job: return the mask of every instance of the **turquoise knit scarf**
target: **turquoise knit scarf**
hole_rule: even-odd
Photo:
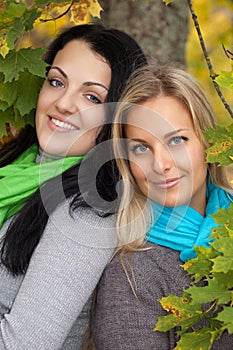
[[[211,216],[213,214],[220,208],[228,208],[230,205],[230,201],[233,201],[233,197],[228,193],[222,189],[213,185],[212,183],[209,183],[207,187],[207,197],[206,216],[204,217],[198,212],[189,206],[169,207],[164,207],[154,202],[152,202],[155,223],[146,236],[148,241],[180,251],[180,259],[184,262],[197,256],[194,250],[194,246],[202,246],[209,247],[210,238],[209,237],[212,229],[217,226],[214,220]]]
[[[46,181],[60,174],[72,166],[81,162],[84,156],[72,157],[68,157],[56,159],[48,159],[41,163],[36,163],[36,158],[38,154],[38,146],[33,145],[17,158],[13,163],[1,168],[0,169],[0,229],[4,222],[18,212],[23,206],[28,198]]]

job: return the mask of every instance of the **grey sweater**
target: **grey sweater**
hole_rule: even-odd
[[[114,250],[115,242],[114,217],[101,218],[90,209],[83,208],[76,211],[72,218],[69,214],[69,203],[64,201],[54,212],[51,216],[41,239],[33,254],[26,274],[15,278],[0,265],[0,350],[76,350],[80,349],[81,342],[88,324],[90,297],[100,277]],[[10,222],[6,222],[0,232],[0,239],[5,232]]]
[[[117,254],[106,269],[99,283],[98,287],[97,300],[92,322],[92,330],[96,350],[168,350],[173,349],[176,345],[177,339],[174,331],[170,331],[165,333],[152,331],[159,315],[165,315],[166,313],[162,308],[158,300],[170,293],[181,296],[183,288],[187,288],[190,283],[190,278],[180,265],[183,263],[179,260],[179,252],[147,242],[146,247],[152,247],[152,250],[141,252],[133,253],[130,263],[134,276],[130,273],[129,264],[126,265],[137,296],[134,295],[121,265],[120,260]],[[220,340],[215,342],[212,348],[214,350],[233,350],[233,335],[224,334]]]

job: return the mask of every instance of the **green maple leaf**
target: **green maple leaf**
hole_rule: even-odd
[[[1,84],[0,82],[0,88],[1,102],[3,102],[3,106],[0,106],[0,108],[3,112],[4,111],[10,106],[14,103],[17,97],[17,90],[15,86],[16,85],[14,81],[13,85],[12,83]],[[5,105],[5,109],[4,107]]]
[[[233,333],[233,322],[232,324],[233,316],[233,307],[231,306],[224,306],[222,311],[218,315],[216,318],[218,320],[224,323],[224,328],[228,330],[228,333],[231,334]]]
[[[175,350],[182,350],[186,349],[191,350],[207,350],[211,349],[211,333],[210,329],[206,328],[203,328],[199,330],[195,330],[194,332],[188,333],[183,334],[182,336],[178,342],[176,348],[175,346]]]
[[[36,7],[31,9],[27,9],[24,13],[22,20],[24,24],[24,29],[25,31],[29,31],[29,30],[33,29],[33,25],[35,21],[41,14]]]
[[[208,303],[208,302],[218,300],[218,303],[222,304],[227,303],[232,300],[231,299],[231,291],[226,290],[225,285],[219,283],[219,281],[215,279],[216,278],[210,279],[208,277],[208,285],[203,287],[197,286],[192,286],[187,289],[187,291],[190,295],[192,299],[192,300],[191,304],[193,301],[195,304],[199,304]]]
[[[217,258],[213,259],[213,263],[214,263],[212,271],[215,272],[220,272],[227,273],[231,270],[233,270],[233,252],[230,257],[228,256],[218,256]]]
[[[2,100],[0,100],[0,111],[5,111],[9,106],[8,103]],[[1,115],[1,112],[0,113]]]
[[[1,9],[0,14],[0,29],[2,29],[5,31],[13,25],[16,18],[22,18],[23,15],[26,10],[26,8],[25,4],[20,1],[19,3],[14,2],[10,1]]]
[[[25,72],[20,73],[20,79],[17,81],[18,85],[17,94],[18,96],[16,101],[15,106],[19,111],[22,116],[26,114],[30,113],[31,110],[36,108],[38,96],[40,91],[43,80],[41,77],[35,76],[31,74],[27,71],[23,71]]]
[[[232,228],[233,230],[233,203],[230,203],[230,207],[228,208],[222,208],[218,209],[218,211],[214,214],[212,216],[217,224],[227,225],[228,228]]]
[[[211,238],[215,238],[217,242],[220,238],[221,239],[224,237],[229,237],[229,234],[228,223],[224,224],[223,222],[220,226],[213,229],[210,236]],[[215,248],[215,245],[214,246]]]
[[[5,124],[9,122],[11,126],[13,126],[17,127],[18,130],[28,124],[34,125],[34,110],[31,111],[30,114],[26,115],[23,117],[21,116],[16,108],[11,107],[6,110],[7,111],[1,112],[0,110],[0,137],[3,137],[1,136],[6,135],[6,128]]]
[[[35,76],[31,74],[26,70],[19,74],[19,78],[16,82],[14,79],[11,83],[0,84],[0,93],[3,102],[2,107],[0,104],[0,109],[3,111],[12,105],[18,110],[21,116],[23,116],[30,113],[31,110],[36,108],[38,96],[43,80],[41,77]]]
[[[219,283],[226,286],[226,288],[231,289],[233,286],[233,271],[231,270],[226,273],[219,272],[221,273],[216,272],[214,273],[215,279],[219,281]]]
[[[217,78],[215,80],[219,86],[224,87],[222,88],[227,88],[231,90],[233,92],[233,69],[232,70],[232,71],[221,71]],[[233,67],[233,65],[232,64],[232,69]]]
[[[20,18],[17,18],[14,23],[14,24],[7,34],[6,39],[7,44],[10,50],[12,50],[14,47],[16,39],[20,36],[23,31],[23,26],[22,22]]]
[[[183,298],[178,297],[170,294],[170,295],[159,300],[160,303],[165,310],[172,313],[165,316],[159,316],[157,323],[153,331],[166,331],[174,327],[181,326],[190,328],[194,324],[201,319],[202,311],[200,304],[190,305],[188,298],[183,297]]]
[[[7,55],[4,60],[0,55],[0,72],[4,73],[5,78],[4,83],[11,82],[14,78],[16,81],[19,77],[19,73],[27,69],[31,74],[37,75],[41,77],[45,77],[45,73],[46,63],[41,60],[41,57],[45,50],[39,48],[35,49],[27,48],[29,49],[21,49],[17,51],[13,50]]]
[[[233,240],[228,237],[224,237],[224,236],[214,242],[213,245],[213,246],[218,252],[223,254],[225,258],[233,259]],[[216,259],[217,259],[221,256],[217,256]],[[214,260],[213,258],[212,262]]]
[[[217,126],[216,129],[211,129],[213,128],[208,129],[205,133],[205,135],[207,139],[210,143],[214,144],[206,150],[207,155],[206,159],[208,163],[213,163],[217,162],[220,166],[223,165],[228,165],[232,163],[232,160],[229,158],[233,156],[233,137],[232,139],[233,131],[233,124],[229,125],[231,126],[225,127],[221,126]]]
[[[183,265],[184,269],[190,274],[195,282],[197,282],[210,273],[212,269],[213,263],[210,259],[212,259],[218,255],[215,250],[211,247],[207,248],[201,246],[199,247],[195,247],[196,255],[197,253],[197,258],[192,259],[187,262]]]

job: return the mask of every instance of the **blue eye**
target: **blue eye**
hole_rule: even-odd
[[[183,142],[187,140],[187,138],[182,136],[176,136],[172,138],[169,143],[171,145],[179,145],[183,143]]]
[[[138,144],[140,145],[135,145],[132,149],[133,153],[138,154],[142,154],[147,152],[149,148],[146,146],[142,144]]]
[[[95,104],[100,104],[103,102],[95,96],[96,95],[88,94],[87,97],[89,101]]]
[[[51,86],[58,88],[63,87],[64,87],[64,85],[60,80],[56,79],[48,79]]]

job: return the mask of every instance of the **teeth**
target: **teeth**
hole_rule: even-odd
[[[51,117],[52,122],[57,126],[63,128],[71,130],[77,130],[77,128],[76,128],[70,124],[63,122],[60,121],[56,119],[52,118]]]

